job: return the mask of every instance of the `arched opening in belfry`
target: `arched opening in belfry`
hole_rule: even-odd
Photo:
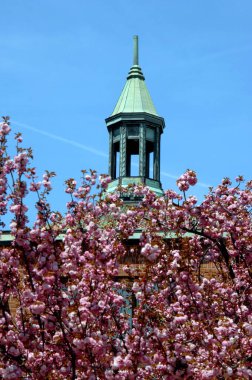
[[[119,142],[116,142],[114,145],[115,162],[114,172],[114,176],[112,177],[117,178],[120,176],[120,146]]]
[[[153,142],[147,141],[146,142],[146,177],[149,178],[153,179],[154,171],[154,146]]]
[[[153,179],[154,177],[154,170],[155,152],[155,144],[156,136],[155,129],[151,127],[147,127],[146,130],[146,177],[149,178]]]
[[[111,175],[112,179],[117,178],[120,176],[120,127],[116,127],[118,128],[114,128],[112,135],[111,147],[112,151],[111,164]]]
[[[137,125],[130,125],[128,126],[127,127],[127,144],[126,153],[127,157],[126,159],[127,163],[126,164],[126,175],[129,176],[139,176],[139,126]]]
[[[131,176],[139,176],[139,140],[137,139],[132,139],[127,141],[127,164],[126,175],[130,177]]]

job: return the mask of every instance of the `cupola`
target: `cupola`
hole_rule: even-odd
[[[144,76],[141,68],[139,64],[138,36],[134,36],[133,63],[128,74],[126,83],[111,115],[105,120],[109,134],[109,174],[112,180],[107,191],[112,191],[119,186],[126,186],[129,184],[143,184],[149,187],[159,195],[163,194],[160,178],[160,141],[165,125],[164,119],[158,115],[146,85]]]

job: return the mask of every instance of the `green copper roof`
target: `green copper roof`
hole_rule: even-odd
[[[138,63],[138,36],[134,36],[134,52],[133,65],[130,70],[127,79],[127,81],[121,94],[114,110],[111,116],[121,113],[125,113],[144,112],[158,116],[157,112],[153,103],[149,92],[145,83],[145,79],[143,75],[142,71]]]

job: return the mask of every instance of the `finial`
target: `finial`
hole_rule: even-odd
[[[143,80],[145,79],[143,75],[142,71],[139,65],[138,52],[138,36],[136,35],[134,36],[133,37],[133,65],[131,68],[127,77],[127,79],[136,78],[143,79]]]
[[[134,45],[133,49],[134,47],[133,61],[133,65],[139,65],[138,58],[138,36],[136,35],[134,36],[133,37]]]

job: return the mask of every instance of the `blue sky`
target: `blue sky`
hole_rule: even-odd
[[[108,136],[104,119],[111,114],[125,83],[127,74],[132,63],[132,35],[139,34],[140,62],[147,84],[158,113],[165,118],[166,128],[162,138],[162,150],[161,163],[163,188],[175,188],[175,178],[188,168],[197,170],[200,184],[194,191],[201,200],[207,189],[206,185],[217,185],[225,175],[233,178],[240,173],[251,179],[252,99],[251,83],[252,45],[252,0],[147,0],[109,0],[105,1],[65,0],[1,0],[0,46],[1,50],[0,67],[0,105],[1,115],[11,115],[13,130],[23,132],[25,145],[33,147],[36,165],[41,173],[46,169],[56,171],[57,176],[53,183],[55,189],[53,200],[54,207],[62,210],[66,199],[63,192],[63,182],[68,177],[80,178],[80,169],[91,168],[103,173],[107,171]]]

